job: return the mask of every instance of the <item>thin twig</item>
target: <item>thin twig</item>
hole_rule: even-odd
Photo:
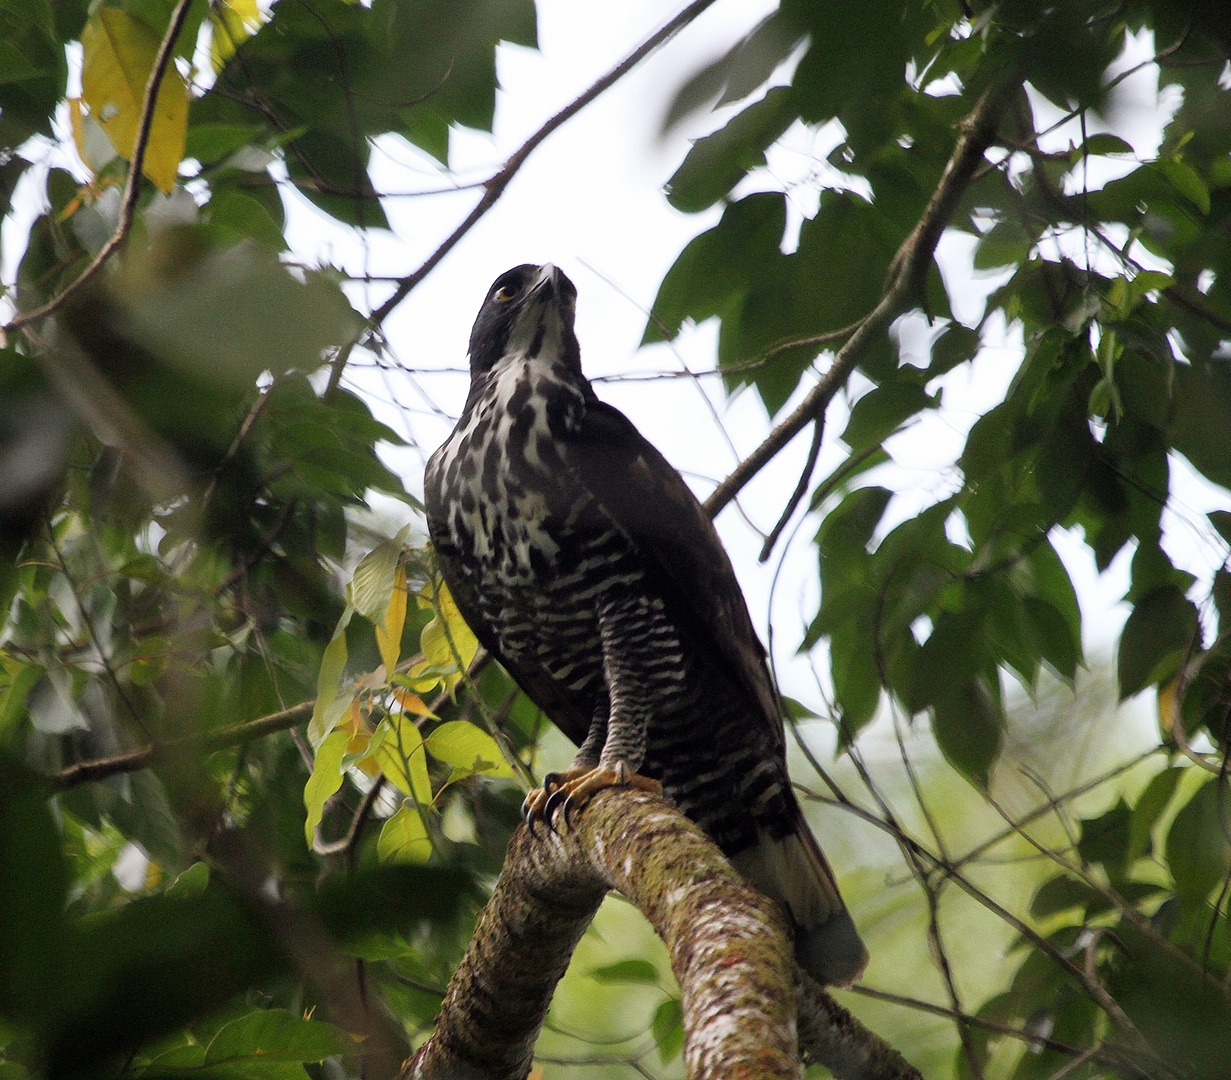
[[[779,537],[805,495],[813,474],[823,440],[825,420],[823,411],[815,417],[813,436],[806,461],[796,486],[779,519],[767,537],[759,555],[759,562],[764,563],[769,557]]]
[[[135,211],[141,188],[140,180],[153,122],[158,93],[171,59],[175,43],[192,5],[192,0],[178,0],[158,50],[146,84],[140,115],[116,229],[84,271],[62,292],[38,308],[17,315],[4,326],[0,337],[51,314],[95,276],[111,255],[125,243],[134,221]]]
[[[1091,1051],[1034,1032],[998,1022],[973,1014],[955,1014],[952,1009],[919,999],[859,984],[846,988],[851,993],[924,1012],[954,1020],[963,1020],[973,1027],[1041,1046],[1047,1049],[1084,1059]],[[1094,1050],[1098,1060],[1111,1064],[1123,1065],[1123,1051],[1105,1045]]]

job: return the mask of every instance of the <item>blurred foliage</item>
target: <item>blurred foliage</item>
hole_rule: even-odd
[[[821,601],[803,646],[828,658],[839,792],[871,788],[846,832],[826,820],[874,958],[870,983],[962,1014],[943,1017],[856,998],[854,1006],[934,1077],[1231,1076],[1231,828],[1228,824],[1231,575],[1201,582],[1174,566],[1162,540],[1175,454],[1213,484],[1231,488],[1231,95],[1231,23],[1217,2],[783,0],[780,9],[680,87],[667,123],[721,111],[667,185],[674,207],[722,215],[684,249],[658,290],[647,343],[716,317],[727,389],[750,384],[773,415],[792,397],[819,354],[811,338],[847,328],[876,306],[896,252],[925,211],[965,118],[984,92],[1004,94],[997,140],[947,225],[974,245],[972,272],[1000,276],[978,324],[959,323],[937,271],[917,304],[930,324],[930,354],[916,363],[891,335],[862,355],[840,469],[812,486]],[[380,328],[352,308],[333,268],[287,265],[282,187],[360,231],[387,225],[367,170],[371,140],[396,134],[448,165],[450,126],[492,126],[497,42],[536,44],[531,0],[193,0],[157,102],[134,229],[116,264],[0,347],[0,1079],[75,1077],[331,1078],[358,1074],[363,1051],[304,957],[315,950],[352,959],[411,1043],[429,1027],[517,817],[521,779],[570,753],[501,670],[486,662],[410,533],[366,527],[370,492],[419,506],[376,451],[402,440],[334,377],[354,349],[380,351]],[[174,5],[166,0],[0,0],[0,212],[23,188],[43,206],[27,236],[5,238],[21,254],[10,304],[27,312],[66,290],[115,229],[144,86]],[[562,985],[540,1048],[552,1076],[599,1058],[680,1075],[681,1008],[660,947],[625,904],[609,900]],[[1025,354],[1003,400],[972,426],[948,497],[902,522],[872,470],[893,455],[884,443],[924,410],[943,408],[944,376],[974,361],[994,319],[1020,328]],[[1083,679],[1081,610],[1053,535],[1078,529],[1100,569],[1131,549],[1132,577],[1112,699],[1158,690],[1160,736],[1145,748],[1080,695],[1049,735],[1047,700]],[[1154,158],[1138,157],[1110,118],[1127,33],[1152,41],[1160,84],[1180,91]],[[740,187],[785,132],[838,130],[816,212],[789,238],[786,194]],[[76,147],[78,172],[38,165],[42,148],[63,135]],[[1231,545],[1231,513],[1212,513],[1210,534]],[[1045,773],[1094,743],[1087,768]],[[1081,135],[1057,145],[1055,115]],[[81,98],[64,98],[80,55]]]

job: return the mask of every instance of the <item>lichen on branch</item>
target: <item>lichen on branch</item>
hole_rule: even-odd
[[[775,904],[743,880],[708,837],[664,799],[632,789],[601,791],[563,831],[532,837],[524,826],[513,836],[500,880],[446,995],[434,1034],[404,1068],[402,1080],[524,1080],[532,1065],[534,1045],[554,991],[576,945],[609,888],[618,890],[642,911],[666,944],[682,996],[685,1036],[684,1056],[690,1080],[776,1080],[800,1076],[800,1054],[826,1065],[839,1080],[917,1080],[919,1073],[800,972],[793,959],[790,932]],[[808,1009],[796,1028],[797,1000]]]

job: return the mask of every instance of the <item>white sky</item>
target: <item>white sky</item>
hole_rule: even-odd
[[[678,84],[773,9],[771,0],[721,0],[686,30],[548,139],[530,158],[499,202],[384,324],[396,362],[418,374],[352,365],[347,382],[366,394],[378,415],[420,448],[389,455],[412,493],[421,495],[423,460],[446,436],[466,394],[466,343],[473,318],[492,278],[515,263],[552,261],[572,277],[579,290],[577,327],[585,370],[592,377],[714,367],[716,323],[686,331],[674,345],[636,349],[657,286],[685,243],[718,220],[720,209],[685,216],[669,207],[661,190],[694,138],[717,124],[704,114],[660,142],[659,119]],[[629,0],[614,5],[538,0],[540,51],[502,45],[497,56],[500,83],[494,135],[456,129],[452,136],[452,160],[463,181],[484,179],[538,127],[646,38],[683,2]],[[718,379],[600,382],[599,394],[624,410],[703,495],[769,432],[770,421],[753,391],[725,400]],[[944,406],[893,439],[888,447],[897,462],[869,476],[900,493],[889,511],[894,524],[952,490],[958,481],[952,465],[974,420],[1002,397],[1020,359],[1020,335],[993,322],[978,360],[941,379]],[[793,653],[817,605],[813,515],[763,567],[755,561],[762,540],[731,506],[717,520],[762,633],[772,619],[774,653],[784,691],[814,706],[820,702],[811,666]],[[299,260],[344,265],[351,273],[404,274],[416,267],[469,211],[479,193],[472,191],[385,201],[392,231],[361,238],[294,196],[289,200],[287,236]],[[1172,472],[1177,514],[1168,512],[1166,545],[1176,563],[1207,581],[1226,553],[1201,515],[1213,507],[1231,507],[1227,492],[1206,485],[1182,463]],[[1107,650],[1125,617],[1129,550],[1101,577],[1079,536],[1054,536],[1080,594],[1088,651]],[[816,211],[815,176],[835,176],[822,159],[833,144],[833,130],[812,134],[797,125],[771,153],[770,165],[737,188],[790,190],[793,222]],[[1149,68],[1123,82],[1110,112],[1115,130],[1148,157],[1157,147],[1160,125],[1179,100],[1172,92],[1158,105],[1156,69]],[[772,527],[802,465],[809,435],[804,432],[743,492],[741,510],[764,531]],[[433,161],[400,139],[390,138],[374,154],[373,181],[379,191],[435,190],[448,184]],[[975,278],[970,269],[972,240],[952,234],[941,241],[940,258],[959,319],[972,323],[980,317],[984,298],[1004,277]],[[25,228],[36,211],[35,174],[23,183],[14,220],[5,229],[3,280],[12,282]],[[846,456],[836,437],[845,424],[846,402],[831,405],[818,478]],[[355,302],[380,303],[387,287],[377,284],[353,288]],[[1131,42],[1125,64],[1150,55],[1150,41]],[[1051,137],[1061,147],[1077,134],[1075,123]],[[918,318],[906,340],[919,340]],[[855,377],[852,394],[868,388]]]

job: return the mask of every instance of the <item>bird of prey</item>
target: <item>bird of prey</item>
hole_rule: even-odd
[[[571,770],[550,776],[526,800],[527,821],[551,826],[553,814],[579,809],[600,788],[619,784],[662,791],[715,841],[744,877],[783,905],[796,926],[796,954],[805,969],[827,985],[849,984],[862,972],[868,958],[824,856],[805,821],[788,779],[780,702],[730,561],[708,517],[679,474],[620,411],[600,401],[583,374],[574,328],[575,286],[555,266],[519,265],[495,279],[479,312],[470,337],[471,389],[453,433],[429,460],[425,480],[427,520],[441,571],[467,624],[522,688],[580,749]]]

